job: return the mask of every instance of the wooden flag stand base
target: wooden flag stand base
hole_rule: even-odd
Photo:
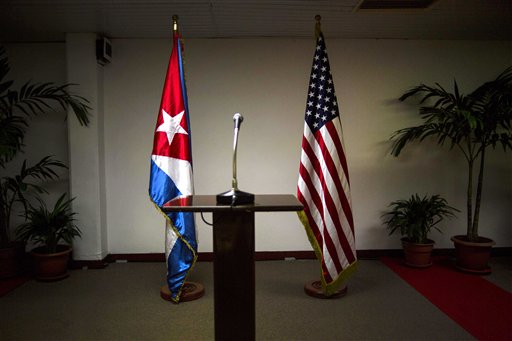
[[[202,284],[195,282],[186,282],[183,286],[179,302],[185,302],[195,300],[201,298],[204,294],[204,287]],[[161,287],[160,296],[164,299],[168,301],[172,301],[170,291],[167,284]]]
[[[334,293],[333,295],[327,296],[323,293],[321,282],[318,280],[314,280],[310,282],[309,282],[304,285],[304,290],[307,295],[317,298],[326,299],[338,298],[342,297],[346,295],[348,289],[347,286],[343,286]]]

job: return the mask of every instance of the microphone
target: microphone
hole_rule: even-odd
[[[233,173],[232,182],[232,186],[231,190],[221,193],[217,195],[217,204],[235,206],[241,204],[250,204],[254,203],[254,194],[249,193],[238,190],[237,169],[237,154],[238,136],[241,124],[243,121],[243,117],[240,113],[236,113],[233,117],[234,123],[233,155],[232,166]]]
[[[235,113],[234,117],[233,115],[234,124],[234,128],[236,129],[240,129],[241,124],[243,121],[243,116],[239,113]]]

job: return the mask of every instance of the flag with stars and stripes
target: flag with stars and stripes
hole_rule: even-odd
[[[357,260],[356,254],[353,217],[352,213],[348,169],[343,143],[339,106],[336,96],[328,59],[324,37],[320,32],[318,36],[310,78],[305,116],[305,121],[297,193],[298,200],[304,205],[304,210],[298,214],[305,227],[309,239],[321,264],[321,277],[322,287],[325,295],[329,296],[336,292],[340,285],[355,269]]]
[[[178,302],[186,279],[197,258],[197,247],[195,223],[193,213],[187,212],[174,212],[166,214],[159,208],[172,199],[183,196],[189,196],[193,194],[193,182],[191,140],[186,90],[183,69],[181,40],[179,34],[174,32],[174,42],[166,77],[154,135],[154,141],[151,159],[149,194],[152,201],[166,218],[166,238],[165,245],[167,269],[167,282],[172,300]]]

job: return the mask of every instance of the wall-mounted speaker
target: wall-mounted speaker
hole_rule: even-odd
[[[96,54],[97,60],[100,65],[104,65],[110,63],[112,58],[112,47],[111,43],[109,39],[105,37],[99,37],[96,41]]]

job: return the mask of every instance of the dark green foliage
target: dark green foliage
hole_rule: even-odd
[[[50,83],[34,84],[30,82],[23,84],[19,90],[12,89],[14,82],[7,79],[9,68],[8,59],[5,54],[5,48],[0,45],[0,168],[4,168],[18,153],[23,152],[25,132],[29,125],[31,117],[42,114],[52,109],[51,104],[56,104],[64,110],[71,108],[81,125],[88,125],[89,121],[88,114],[90,108],[85,98],[72,94],[69,90],[72,84],[57,85]],[[53,180],[58,179],[57,168],[65,168],[64,163],[47,156],[34,165],[30,166],[24,161],[19,174],[11,177],[3,175],[0,179],[0,247],[7,247],[10,242],[10,220],[14,203],[19,203],[25,209],[25,217],[28,206],[27,195],[46,192],[42,186],[30,181]]]
[[[468,165],[467,204],[467,235],[470,240],[476,240],[478,236],[478,227],[485,162],[486,148],[500,146],[506,151],[512,148],[512,67],[509,67],[494,80],[484,83],[468,95],[461,94],[456,80],[451,94],[438,83],[434,86],[421,85],[414,87],[401,96],[399,100],[403,101],[414,95],[421,95],[420,104],[429,104],[420,107],[419,114],[423,122],[421,125],[401,129],[393,133],[391,137],[392,143],[391,155],[398,156],[406,145],[413,142],[420,142],[429,137],[434,137],[441,146],[448,144],[450,148],[456,147],[463,153]],[[479,161],[479,169],[476,195],[473,199],[473,172],[474,164]]]
[[[388,206],[389,210],[382,215],[383,218],[390,235],[398,231],[402,236],[407,238],[408,241],[416,243],[426,243],[431,229],[433,228],[441,232],[436,225],[445,218],[451,218],[455,216],[454,212],[459,211],[448,205],[447,201],[439,195],[430,196],[430,197],[425,196],[421,198],[416,194],[405,200],[400,200],[394,201]]]
[[[66,200],[66,194],[64,193],[59,198],[50,212],[45,203],[38,197],[39,205],[37,208],[30,205],[26,211],[26,222],[18,227],[17,237],[24,242],[31,241],[43,247],[47,253],[55,253],[57,249],[57,245],[63,241],[70,245],[73,239],[81,236],[81,230],[75,225],[74,212],[71,211],[71,202],[75,199]]]
[[[68,168],[61,162],[49,156],[42,158],[36,165],[27,168],[26,161],[24,161],[18,174],[12,177],[6,176],[1,178],[1,193],[4,206],[1,207],[4,211],[6,222],[8,225],[13,205],[17,203],[21,204],[26,211],[28,203],[26,196],[26,193],[47,193],[47,191],[42,187],[27,180],[53,180],[58,179],[58,175],[55,171],[55,168]]]
[[[21,86],[19,90],[12,89],[13,80],[6,80],[9,70],[8,60],[5,54],[5,48],[0,45],[0,167],[4,167],[6,163],[10,161],[22,149],[25,130],[28,126],[28,121],[31,116],[35,116],[52,109],[51,103],[57,104],[65,111],[69,105],[73,111],[81,124],[86,126],[89,122],[88,111],[91,108],[87,105],[88,101],[84,98],[73,94],[69,92],[69,88],[73,84],[67,84],[58,86],[52,83],[34,84],[28,82]]]

